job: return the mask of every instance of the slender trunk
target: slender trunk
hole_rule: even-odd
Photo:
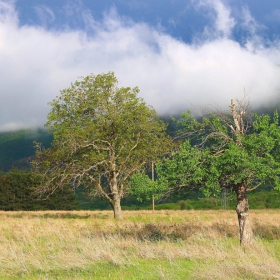
[[[244,245],[249,244],[251,243],[253,238],[253,234],[249,216],[249,207],[248,200],[246,196],[246,185],[243,183],[241,183],[235,186],[235,190],[237,197],[237,202],[236,211],[238,218],[239,225],[240,241],[240,245]]]

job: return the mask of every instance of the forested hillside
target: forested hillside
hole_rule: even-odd
[[[28,159],[34,155],[34,141],[42,142],[44,146],[49,146],[52,140],[52,135],[48,133],[45,129],[38,129],[34,130],[21,130],[9,132],[0,132],[0,170],[7,172],[13,166],[25,170],[29,168]]]

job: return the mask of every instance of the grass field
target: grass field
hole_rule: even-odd
[[[280,279],[280,210],[254,210],[250,212],[256,240],[250,248],[239,247],[237,220],[235,211],[167,211],[163,210],[153,213],[149,211],[124,211],[123,220],[113,220],[111,211],[25,212],[0,212],[0,279],[226,279]]]

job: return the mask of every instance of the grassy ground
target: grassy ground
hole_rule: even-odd
[[[123,220],[119,221],[113,220],[111,211],[33,212],[0,212],[0,279],[226,279],[280,279],[280,212],[276,210],[257,210],[251,211],[251,217],[256,239],[253,245],[249,248],[240,247],[238,243],[238,232],[236,215],[234,211],[162,211],[153,212],[149,211],[125,211]]]

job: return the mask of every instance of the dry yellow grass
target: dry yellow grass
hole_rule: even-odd
[[[251,248],[243,248],[238,245],[238,232],[236,215],[234,211],[157,211],[153,213],[149,211],[124,211],[124,219],[119,221],[114,220],[110,211],[77,211],[65,212],[61,211],[27,212],[0,212],[0,278],[24,275],[26,279],[36,271],[83,269],[101,262],[109,262],[120,266],[129,265],[135,265],[140,259],[165,259],[172,263],[176,259],[195,260],[191,279],[280,279],[280,267],[278,250],[280,249],[280,213],[276,210],[259,210],[250,212],[255,231],[259,236]]]

